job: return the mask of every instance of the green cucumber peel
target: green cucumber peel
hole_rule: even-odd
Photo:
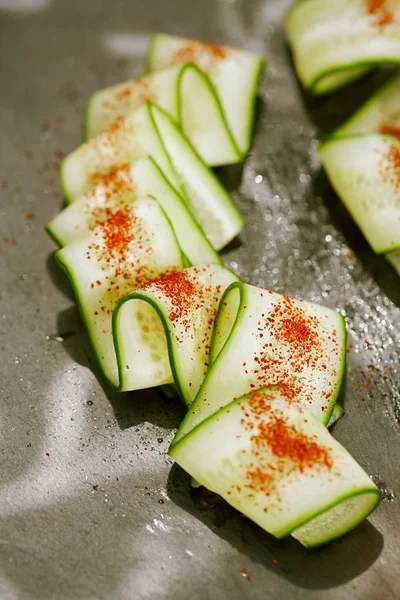
[[[389,15],[389,21],[379,25],[379,19],[385,15],[379,13],[369,14],[367,4],[362,0],[299,0],[287,13],[285,23],[287,38],[292,50],[297,74],[303,86],[313,94],[320,95],[332,92],[358,79],[376,66],[400,64],[400,34],[395,13]],[[392,17],[394,22],[389,22]]]
[[[286,397],[285,391],[276,386],[258,390],[234,400],[196,425],[187,435],[171,446],[168,454],[189,473],[195,482],[220,495],[230,504],[279,539],[291,534],[307,547],[315,547],[329,542],[354,528],[376,508],[380,498],[379,490],[352,457],[329,433],[325,426],[307,410],[303,410]],[[305,455],[310,451],[316,462],[299,463],[298,444],[304,445]],[[280,439],[289,440],[284,444],[285,452],[279,447]],[[291,454],[291,438],[294,450]]]
[[[346,360],[346,330],[344,320],[340,313],[314,304],[295,300],[236,281],[226,291],[221,301],[211,344],[209,367],[206,377],[190,410],[185,417],[172,443],[174,445],[196,425],[236,397],[265,385],[286,384],[295,394],[296,400],[324,424],[328,422],[340,391]],[[292,337],[291,329],[307,332],[304,343],[297,343],[296,336]],[[288,336],[282,339],[280,327],[283,322]]]
[[[209,168],[205,165],[177,124],[167,113],[155,105],[147,104],[117,122],[78,148],[64,159],[61,168],[61,180],[63,189],[69,202],[79,198],[99,183],[109,172],[147,156],[152,157],[178,194],[182,195],[187,201],[188,207],[217,251],[229,243],[244,228],[244,220],[229,194]]]
[[[146,157],[113,172],[113,176],[107,175],[93,188],[78,198],[60,213],[47,225],[46,230],[61,247],[76,239],[89,234],[93,227],[105,220],[110,213],[136,202],[140,198],[147,196],[155,198],[162,207],[170,219],[180,245],[191,264],[221,264],[221,259],[205,236],[204,232],[189,209],[185,201],[170,183],[154,160],[150,157]]]

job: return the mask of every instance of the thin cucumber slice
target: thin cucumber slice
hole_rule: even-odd
[[[327,424],[328,429],[329,428],[333,426],[336,423],[344,416],[345,410],[343,406],[338,403],[336,403],[331,414],[331,416]]]
[[[341,126],[333,133],[336,136],[365,133],[376,133],[378,132],[400,136],[400,73],[397,73],[353,115]]]
[[[225,290],[237,277],[229,270],[217,265],[198,267],[192,267],[162,277],[145,285],[121,299],[115,309],[113,317],[113,329],[122,389],[138,389],[138,382],[141,381],[141,387],[166,383],[158,380],[161,361],[164,367],[161,373],[175,383],[182,401],[187,405],[191,404],[204,378],[207,368],[211,336],[219,302]],[[155,327],[158,331],[165,330],[163,347],[156,341],[155,348],[153,339]],[[152,327],[147,325],[147,315],[150,311],[153,315]],[[156,352],[156,360],[152,357]]]
[[[48,233],[63,246],[80,237],[87,236],[94,227],[108,218],[110,214],[135,202],[139,198],[150,196],[156,198],[170,220],[181,247],[191,264],[221,264],[221,259],[205,236],[203,231],[189,210],[186,203],[171,185],[153,159],[147,157],[113,171],[107,175],[92,189],[71,204],[52,220],[47,227]]]
[[[400,157],[400,141],[394,137],[380,134],[369,134],[344,137],[334,137],[327,140],[319,149],[322,163],[337,194],[342,200],[373,249],[378,254],[390,252],[400,247],[399,161]]]
[[[237,147],[227,122],[216,91],[208,76],[195,65],[184,65],[166,69],[96,92],[89,102],[86,112],[88,137],[91,137],[112,124],[116,119],[128,115],[148,101],[155,103],[178,121],[192,144],[206,164],[214,166],[237,163],[243,159],[242,154]]]
[[[189,199],[189,204],[198,221],[206,233],[209,240],[216,249],[220,249],[237,236],[244,226],[244,221],[240,212],[234,204],[231,197],[215,175],[203,162],[191,146],[186,138],[179,130],[176,123],[160,107],[154,106],[152,110],[153,118],[163,140],[167,151],[180,175],[181,181]]]
[[[67,202],[72,202],[94,187],[111,170],[147,156],[152,156],[172,185],[178,190],[179,186],[178,176],[164,147],[163,142],[154,124],[150,105],[145,105],[125,118],[122,117],[114,122],[111,126],[86,143],[80,146],[66,157],[61,164],[60,177],[63,192]]]
[[[378,504],[380,497],[379,491],[369,477],[349,454],[329,433],[322,423],[307,411],[302,411],[280,388],[268,388],[253,392],[230,403],[203,421],[170,448],[169,455],[200,484],[223,497],[227,502],[277,538],[282,538],[291,534],[307,548],[327,543],[349,531],[365,519]]]
[[[286,19],[286,31],[288,40],[293,52],[296,71],[303,85],[314,94],[324,94],[335,90],[359,78],[374,66],[385,64],[400,64],[400,13],[396,3],[386,2],[377,2],[373,0],[309,0],[297,2],[288,12]]]
[[[64,159],[61,171],[61,178],[66,195],[71,201],[81,196],[100,182],[101,178],[116,168],[149,155],[154,159],[176,191],[181,192],[184,183],[189,206],[195,217],[203,228],[209,240],[218,251],[232,240],[244,227],[243,217],[234,204],[229,194],[197,154],[175,121],[166,113],[156,106],[148,104],[131,113],[128,117],[122,117],[110,127],[80,147]]]
[[[112,316],[119,299],[147,281],[155,278],[163,273],[181,269],[184,263],[183,255],[169,221],[162,209],[154,199],[142,199],[112,215],[109,219],[94,229],[89,236],[72,242],[56,253],[56,258],[61,267],[65,270],[72,284],[90,339],[95,354],[105,378],[112,387],[121,391],[126,390],[124,374],[131,366],[127,363],[123,364],[124,372],[120,373],[121,366],[117,362],[112,330]],[[165,335],[161,328],[157,329],[158,320],[151,312],[146,317],[145,326],[149,329],[152,325],[151,318],[155,323],[148,346],[155,347],[154,355],[165,345]],[[161,361],[157,371],[158,377],[155,385],[172,383],[168,361]],[[148,387],[154,384],[150,381],[146,381]]]
[[[258,86],[262,75],[265,62],[264,58],[255,54],[225,46],[219,46],[195,40],[163,34],[157,34],[153,36],[147,60],[147,71],[158,71],[176,65],[191,63],[195,64],[207,74],[214,88],[227,122],[242,158],[246,155],[250,147],[253,127],[256,95]]]
[[[202,421],[238,396],[267,385],[284,385],[288,395],[293,396],[293,402],[299,403],[324,424],[328,422],[340,389],[345,365],[346,332],[343,318],[339,313],[315,304],[294,300],[284,296],[237,282],[228,288],[221,302],[221,308],[214,328],[209,370],[193,405],[183,421],[174,440],[175,444]]]

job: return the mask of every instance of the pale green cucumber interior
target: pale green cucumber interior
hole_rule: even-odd
[[[181,269],[183,265],[183,256],[169,221],[164,212],[155,200],[143,199],[136,202],[129,210],[135,220],[129,231],[133,239],[128,243],[124,254],[119,253],[118,245],[111,255],[107,245],[104,225],[97,226],[90,235],[70,243],[56,254],[57,259],[66,271],[74,289],[83,318],[86,325],[94,352],[105,377],[113,388],[120,388],[120,377],[114,347],[112,328],[112,314],[120,298],[136,288],[144,282],[172,269]],[[165,345],[165,340],[156,334],[154,317],[152,313],[145,315],[147,322],[139,325],[139,339],[145,327],[153,332],[147,339],[149,356],[153,350],[152,345]],[[156,384],[151,380],[145,385],[140,381],[140,387],[150,387]],[[142,343],[146,344],[146,339],[142,338]],[[128,365],[132,370],[134,365]],[[162,383],[169,383],[168,379]]]
[[[218,351],[211,350],[211,364],[205,380],[191,409],[182,422],[175,439],[175,443],[203,420],[236,397],[267,385],[285,384],[291,391],[296,390],[296,399],[312,414],[323,423],[327,423],[340,390],[345,364],[346,335],[343,318],[338,312],[314,304],[292,300],[277,294],[238,282],[229,287],[222,304],[227,303],[228,310],[222,312],[222,317],[226,315],[232,327],[230,333],[220,315],[217,320],[213,339]],[[302,342],[297,342],[297,331],[306,331],[306,339]],[[233,308],[238,306],[238,289],[240,289],[240,305],[235,316]],[[287,332],[285,338],[280,337],[282,328]],[[231,306],[228,297],[233,294]],[[217,332],[222,329],[222,336]]]
[[[330,138],[319,150],[323,165],[335,190],[346,206],[353,218],[376,253],[380,254],[392,251],[400,246],[400,207],[398,199],[396,156],[400,153],[400,141],[391,136],[375,134]]]
[[[301,536],[299,529],[307,523],[302,540],[307,545],[319,545],[351,529],[367,516],[379,500],[379,492],[369,477],[320,422],[306,411],[300,411],[277,387],[255,392],[232,402],[206,419],[189,432],[187,436],[171,446],[170,454],[199,484],[220,495],[232,505],[267,531],[280,538],[295,531],[296,536]],[[300,449],[304,447],[305,456],[309,451],[316,463],[299,464]],[[361,501],[350,501],[349,511],[335,510],[335,506],[352,497],[359,497]],[[335,518],[330,519],[327,512],[333,509]],[[276,432],[268,438],[264,432]],[[285,454],[280,447],[280,443],[284,444]],[[326,518],[318,517],[325,512]],[[365,502],[364,494],[369,498]]]
[[[207,165],[217,166],[237,163],[243,158],[236,146],[236,144],[226,120],[217,92],[209,78],[197,67],[192,64],[182,67],[179,83],[179,121],[181,126],[196,150]]]
[[[170,364],[175,384],[184,403],[188,406],[192,402],[204,378],[207,367],[212,329],[220,298],[228,285],[238,278],[230,271],[217,265],[200,267],[191,267],[143,286],[121,300],[114,311],[113,330],[118,359],[123,377],[121,383],[122,389],[131,389],[135,382],[140,377],[131,367],[136,364],[136,353],[141,353],[141,374],[148,369],[141,345],[143,327],[140,322],[148,323],[143,314],[145,303],[159,324],[152,324],[144,335],[148,337],[144,341],[151,346],[154,330],[161,331],[160,337],[166,340],[162,350],[157,338],[151,352],[163,355],[163,369],[159,365],[161,358],[155,360],[150,356],[150,365],[156,364],[158,371],[151,374],[151,379],[161,384]],[[130,365],[129,369],[124,369],[124,365]]]
[[[328,429],[329,428],[331,427],[341,419],[344,415],[345,411],[344,407],[340,404],[336,402],[333,409],[329,420],[327,424]]]
[[[74,239],[87,235],[95,225],[105,220],[110,211],[115,211],[122,207],[133,203],[139,198],[146,196],[152,196],[158,201],[170,219],[180,245],[191,264],[206,264],[211,263],[220,264],[221,260],[190,211],[182,198],[170,184],[157,165],[151,158],[147,157],[127,165],[122,169],[115,171],[113,176],[108,175],[99,182],[97,186],[76,200],[60,213],[47,227],[48,231],[58,240],[61,245],[65,245]]]
[[[184,135],[180,134],[176,123],[163,111],[155,105],[152,109],[154,120],[170,156],[179,174],[189,199],[189,204],[213,246],[218,250],[225,246],[228,242],[235,238],[244,226],[243,217],[234,204],[230,196],[214,174],[209,170],[196,153]]]

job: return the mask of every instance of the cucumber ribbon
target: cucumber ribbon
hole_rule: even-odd
[[[383,65],[400,64],[400,17],[397,3],[390,0],[299,0],[289,10],[286,16],[286,32],[288,41],[293,53],[296,72],[303,86],[316,96],[337,90],[360,78],[375,66]]]
[[[148,73],[142,77],[130,80],[96,92],[91,98],[86,108],[86,137],[90,138],[109,126],[117,119],[128,115],[147,102],[155,103],[176,119],[203,160],[210,166],[238,163],[243,160],[249,150],[253,126],[256,92],[263,71],[264,59],[252,53],[231,48],[163,34],[155,34],[152,39],[147,59]]]
[[[400,137],[400,75],[398,73],[370,99],[343,125],[336,130],[319,148],[321,160],[333,187],[346,206],[375,253],[385,255],[394,267],[400,272]]]
[[[194,487],[202,485],[219,495],[274,536],[280,538],[291,534],[305,546],[312,547],[326,543],[350,530],[367,517],[379,502],[379,491],[368,476],[339,443],[332,438],[324,424],[341,417],[342,406],[335,404],[344,371],[346,336],[342,317],[335,311],[252,287],[241,282],[234,282],[227,289],[221,299],[212,337],[207,374],[171,445],[170,456],[191,475]]]

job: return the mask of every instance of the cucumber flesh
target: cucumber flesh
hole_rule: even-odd
[[[243,159],[249,149],[251,141],[254,117],[255,102],[258,84],[262,75],[265,60],[261,56],[245,51],[225,46],[218,46],[195,40],[164,34],[157,34],[153,36],[147,60],[148,71],[158,71],[172,66],[193,63],[205,72],[214,88],[237,148]]]
[[[123,380],[119,371],[114,345],[112,327],[112,314],[120,298],[145,282],[172,270],[180,270],[183,266],[183,256],[170,223],[161,207],[152,199],[142,199],[120,211],[102,224],[97,226],[90,235],[72,242],[56,253],[56,258],[60,265],[66,272],[72,284],[90,339],[95,354],[104,376],[112,387],[120,390],[127,389],[120,384]],[[146,313],[146,320],[138,334],[144,338],[142,354],[138,356],[135,365],[142,360],[143,364],[136,367],[147,366],[144,352],[161,358],[152,362],[153,370],[157,375],[156,383],[142,379],[138,386],[148,387],[172,382],[168,360],[159,350],[166,347],[165,334],[159,325],[157,315],[151,310]],[[153,326],[150,341],[144,329]],[[130,364],[124,363],[124,371],[129,370]]]
[[[400,215],[398,163],[400,155],[400,141],[394,137],[380,134],[359,135],[331,138],[320,147],[319,151],[322,163],[335,190],[344,203],[371,246],[377,254],[390,252],[400,247]]]
[[[155,197],[166,213],[171,222],[181,247],[191,264],[221,264],[221,259],[205,236],[204,232],[196,221],[182,198],[171,185],[153,159],[147,157],[118,169],[103,177],[98,184],[63,210],[47,227],[48,232],[63,246],[80,237],[88,236],[93,227],[106,220],[110,214],[137,201],[138,198],[149,196]]]
[[[173,379],[182,400],[186,405],[190,405],[204,378],[207,367],[211,336],[218,305],[224,291],[237,277],[229,270],[217,265],[199,267],[191,267],[150,282],[121,299],[115,309],[113,317],[113,330],[118,362],[121,375],[121,389],[137,389],[137,381],[147,381],[148,386],[166,382],[158,382],[158,375],[154,372],[152,354],[157,351],[162,359],[162,365],[168,365],[168,379]],[[165,345],[153,348],[153,330],[155,324],[148,326],[145,311],[151,312],[158,321],[157,331],[164,329],[166,338]],[[125,365],[129,365],[129,369],[124,369]],[[158,366],[157,361],[155,365],[157,371]]]
[[[288,396],[293,396],[293,402],[299,403],[324,424],[328,422],[340,389],[345,365],[346,334],[343,317],[335,311],[310,303],[295,300],[238,282],[228,288],[221,302],[221,308],[214,328],[209,371],[190,410],[186,415],[174,439],[175,444],[197,425],[234,398],[251,391],[268,385],[285,384]]]
[[[85,136],[87,140],[110,126],[119,117],[126,116],[149,102],[159,105],[165,109],[173,118],[178,119],[178,98],[177,89],[180,77],[181,67],[177,66],[156,73],[124,82],[95,92],[90,98],[86,108],[85,123]]]
[[[100,182],[101,178],[114,169],[151,155],[177,192],[182,192],[181,182],[185,183],[190,208],[212,244],[218,251],[228,243],[240,232],[244,225],[243,218],[225,189],[196,153],[176,122],[158,107],[148,104],[126,117],[122,117],[111,126],[74,151],[64,159],[61,169],[61,179],[66,197],[71,202],[84,194]]]
[[[393,133],[393,135],[400,135],[400,73],[397,73],[353,115],[340,127],[334,132],[334,136],[338,136],[363,133]]]
[[[316,94],[327,93],[344,86],[362,76],[372,67],[383,64],[400,64],[400,36],[398,8],[393,4],[372,3],[371,8],[366,0],[308,0],[297,2],[289,11],[286,18],[286,31],[288,40],[293,52],[296,71],[304,87]]]
[[[287,398],[284,390],[269,388],[253,392],[230,403],[207,418],[171,447],[169,455],[200,484],[223,497],[227,502],[277,538],[282,538],[291,534],[308,548],[324,544],[347,532],[361,522],[377,506],[380,496],[377,487],[351,456],[330,434],[320,421]]]

